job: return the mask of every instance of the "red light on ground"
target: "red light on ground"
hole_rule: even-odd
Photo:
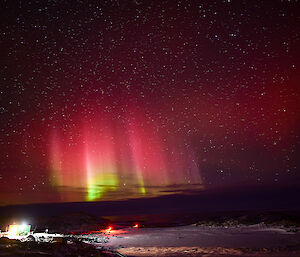
[[[111,231],[113,229],[112,226],[109,226],[107,229],[107,231]]]
[[[137,228],[139,227],[139,224],[136,224],[132,227]]]

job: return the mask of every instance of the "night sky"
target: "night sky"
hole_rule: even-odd
[[[293,185],[299,183],[299,115],[300,23],[299,16],[300,4],[298,0],[251,1],[235,0],[197,1],[169,1],[119,0],[103,1],[67,0],[29,1],[3,0],[0,4],[0,81],[0,205],[32,203],[109,200],[159,196],[166,194],[190,192],[220,187]]]

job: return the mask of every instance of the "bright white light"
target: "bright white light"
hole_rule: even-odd
[[[20,230],[23,231],[27,228],[28,224],[24,223],[21,225],[20,226]]]

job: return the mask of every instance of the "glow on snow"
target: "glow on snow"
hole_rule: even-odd
[[[108,193],[115,193],[116,198],[122,192],[131,193],[131,196],[136,197],[160,194],[170,186],[183,186],[188,187],[191,182],[201,187],[201,178],[199,169],[196,164],[195,156],[192,150],[183,148],[177,140],[168,140],[148,126],[143,123],[136,121],[125,124],[125,126],[117,128],[111,124],[93,125],[82,125],[78,134],[78,128],[74,131],[67,133],[62,133],[54,129],[51,135],[50,154],[50,163],[52,174],[53,184],[60,192],[65,200],[69,201],[74,200],[74,196],[70,192],[68,200],[68,193],[64,190],[59,190],[66,188],[70,191],[74,189],[81,189],[85,195],[85,199],[76,199],[91,201],[103,198]]]

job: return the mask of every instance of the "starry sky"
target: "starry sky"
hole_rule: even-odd
[[[24,1],[5,0],[0,2],[0,81],[0,205],[55,202],[118,200],[190,192],[212,188],[249,185],[258,186],[292,185],[299,182],[299,108],[300,28],[298,0],[250,1],[241,0],[189,1],[105,0],[101,1],[67,0]]]

